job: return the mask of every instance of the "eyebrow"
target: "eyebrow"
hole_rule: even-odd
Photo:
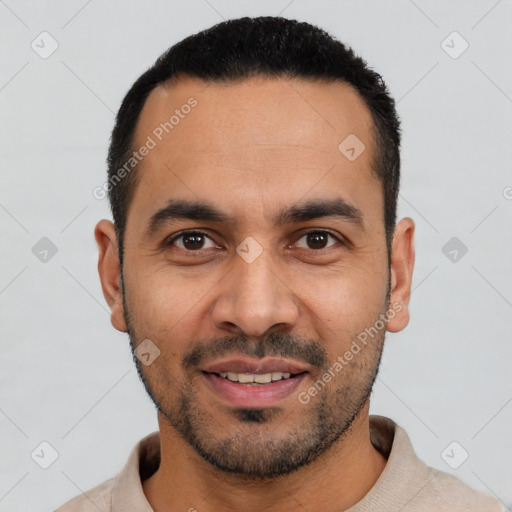
[[[281,226],[287,224],[303,222],[325,217],[338,217],[357,226],[363,231],[365,230],[364,217],[360,210],[340,197],[333,199],[317,199],[294,205],[278,212],[273,226]],[[180,219],[194,220],[227,224],[233,224],[234,220],[208,202],[170,199],[166,205],[151,216],[148,222],[146,232],[149,237],[153,236],[161,227],[167,223]]]

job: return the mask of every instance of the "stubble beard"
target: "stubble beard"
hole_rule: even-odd
[[[181,437],[189,445],[206,461],[218,470],[248,479],[272,479],[292,473],[316,460],[337,442],[341,442],[349,434],[351,426],[369,400],[374,383],[378,374],[385,338],[385,329],[381,330],[369,346],[365,346],[362,358],[360,353],[329,382],[306,406],[297,401],[297,411],[288,413],[281,408],[231,410],[233,428],[221,429],[219,420],[201,406],[199,398],[189,377],[183,383],[179,383],[161,366],[158,375],[154,369],[159,367],[156,360],[151,367],[145,367],[135,355],[136,341],[140,342],[143,338],[139,338],[123,292],[124,313],[133,357],[139,377],[156,408]],[[243,353],[252,356],[274,355],[293,356],[294,348],[302,353],[298,342],[294,337],[286,335],[274,335],[263,340],[260,346],[249,350],[246,338],[224,338],[225,346],[244,348]],[[317,374],[322,376],[334,363],[326,360],[325,349],[318,341],[309,341],[307,349],[317,361],[324,361]],[[282,429],[288,423],[294,424],[288,429]],[[285,352],[274,347],[288,347]],[[278,427],[282,433],[276,434]]]

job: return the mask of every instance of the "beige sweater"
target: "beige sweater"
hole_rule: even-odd
[[[467,486],[454,476],[427,466],[417,458],[406,432],[390,419],[382,416],[370,416],[370,431],[372,444],[388,459],[384,470],[375,484],[362,500],[345,512],[504,512],[504,506],[498,501]],[[159,433],[155,432],[140,440],[133,449],[121,473],[91,490],[74,498],[55,512],[147,512],[154,512],[145,497],[141,482],[156,471],[159,461]]]

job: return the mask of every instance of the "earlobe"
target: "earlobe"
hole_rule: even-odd
[[[387,330],[391,332],[398,332],[405,328],[409,321],[409,304],[415,257],[414,242],[414,234],[415,226],[413,220],[409,218],[404,218],[397,224],[393,238],[391,262],[391,285],[390,302],[389,306],[395,316],[390,315],[387,325]]]
[[[95,227],[94,235],[97,243],[99,252],[98,261],[98,270],[102,288],[103,294],[111,311],[111,322],[114,328],[122,332],[127,332],[127,328],[124,315],[123,298],[120,264],[118,254],[117,240],[115,230],[113,223],[107,220],[101,220]]]

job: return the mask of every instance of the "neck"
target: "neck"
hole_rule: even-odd
[[[176,432],[159,413],[161,456],[160,468],[151,477],[143,482],[143,490],[153,509],[159,512],[169,512],[175,510],[210,512],[221,510],[229,512],[243,510],[250,512],[263,510],[285,512],[299,509],[333,511],[346,510],[362,499],[374,485],[385,467],[386,460],[371,444],[369,426],[369,402],[367,401],[344,436],[316,460],[291,474],[274,479],[262,481],[221,472],[202,459]]]

